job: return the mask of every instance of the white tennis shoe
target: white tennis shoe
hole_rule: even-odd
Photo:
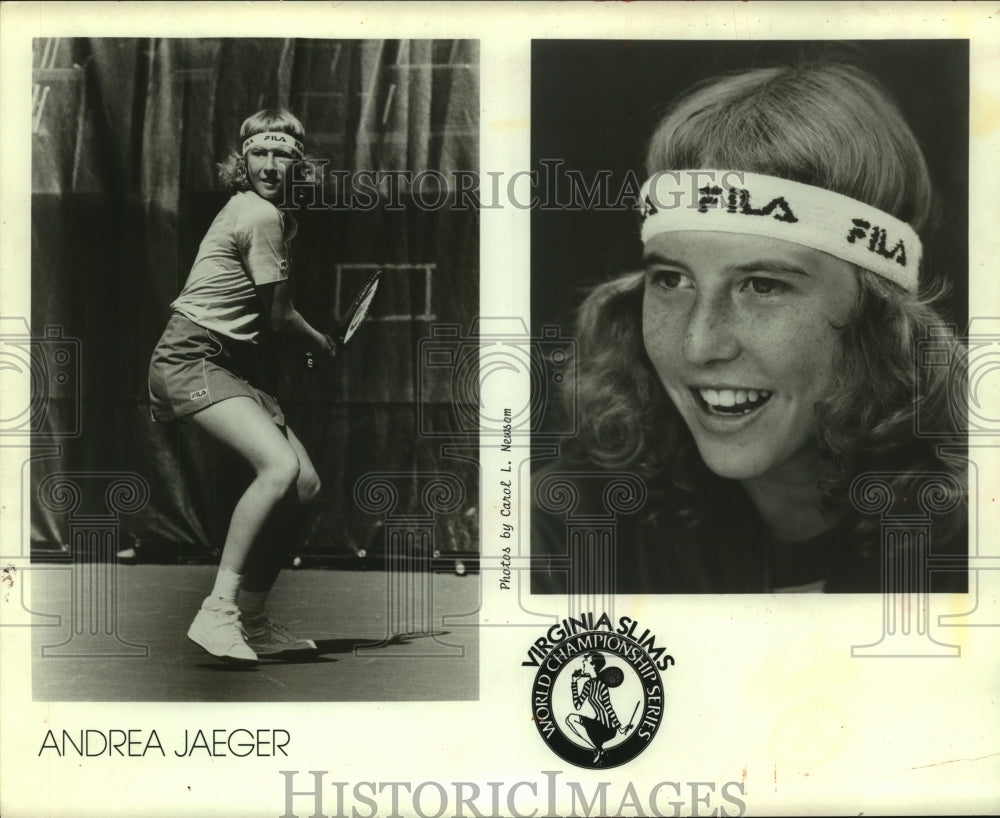
[[[246,616],[241,619],[240,626],[248,646],[258,655],[264,655],[280,653],[288,651],[314,651],[318,648],[313,640],[295,637],[283,626],[270,620],[266,613],[261,613],[254,616]]]
[[[240,626],[240,613],[235,603],[209,597],[205,600],[188,631],[187,636],[211,655],[221,658],[247,662],[256,662],[258,658],[256,653],[248,646]]]

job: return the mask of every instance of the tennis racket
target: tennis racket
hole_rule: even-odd
[[[629,722],[624,731],[626,734],[633,728],[634,724],[634,719],[638,710],[640,703],[641,702],[637,701],[632,714],[630,718]]]
[[[382,274],[382,270],[377,270],[367,281],[357,295],[345,314],[334,336],[333,336],[338,348],[343,349],[354,337],[364,322],[369,313],[379,286]],[[310,368],[314,368],[317,364],[312,351],[306,353],[306,365]]]

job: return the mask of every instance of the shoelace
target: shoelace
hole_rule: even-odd
[[[281,625],[268,620],[267,625],[271,632],[279,635],[287,639],[294,639],[294,638],[288,629]]]
[[[296,642],[300,641],[292,635],[290,631],[280,624],[274,622],[265,615],[257,619],[248,621],[244,620],[244,628],[249,638],[255,639],[260,638],[265,638],[269,635],[272,637],[276,636],[285,641],[290,642]]]
[[[281,627],[272,622],[266,614],[254,617],[244,617],[242,620],[243,627],[248,633],[258,635],[275,631]]]
[[[235,623],[239,620],[239,609],[221,609],[213,612],[219,614],[220,616],[219,620],[215,623],[217,628],[231,625]]]
[[[227,631],[231,637],[231,644],[238,644],[245,641],[243,638],[239,628],[240,613],[237,607],[229,609],[220,609],[212,612],[219,616],[213,623],[213,627],[218,631]]]

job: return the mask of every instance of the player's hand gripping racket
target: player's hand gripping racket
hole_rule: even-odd
[[[382,271],[378,269],[367,281],[353,301],[341,322],[337,333],[333,338],[338,348],[343,349],[352,339],[363,324],[369,313],[377,291],[379,287]],[[314,355],[311,351],[306,353],[306,365],[311,369],[317,365]]]

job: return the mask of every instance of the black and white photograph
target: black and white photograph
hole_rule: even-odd
[[[456,458],[464,433],[447,389],[421,365],[435,326],[469,327],[478,310],[478,212],[454,196],[454,180],[478,168],[478,43],[470,40],[349,40],[254,38],[38,38],[33,43],[31,326],[47,328],[33,349],[35,371],[68,375],[58,394],[31,414],[31,559],[40,566],[35,614],[60,620],[37,630],[33,685],[36,699],[97,701],[460,700],[477,698],[477,630],[468,624],[446,634],[431,624],[445,615],[468,615],[478,608],[478,491],[474,438]],[[394,663],[371,658],[407,657],[409,682],[399,686]]]
[[[540,427],[543,439],[534,462],[533,590],[544,593],[641,593],[882,592],[884,564],[899,565],[914,589],[965,592],[968,506],[960,337],[968,321],[968,42],[963,40],[738,42],[534,41],[532,53],[532,153],[544,204],[532,212],[532,321],[535,332],[552,325],[574,342],[575,358],[561,398]],[[956,366],[927,365],[925,347]],[[901,539],[882,542],[889,519]]]
[[[1000,16],[977,2],[250,2],[10,2],[0,3],[0,793],[2,818],[377,818],[463,818],[994,814],[1000,799],[1000,543],[1000,366],[1000,235],[993,224],[1000,137]]]

